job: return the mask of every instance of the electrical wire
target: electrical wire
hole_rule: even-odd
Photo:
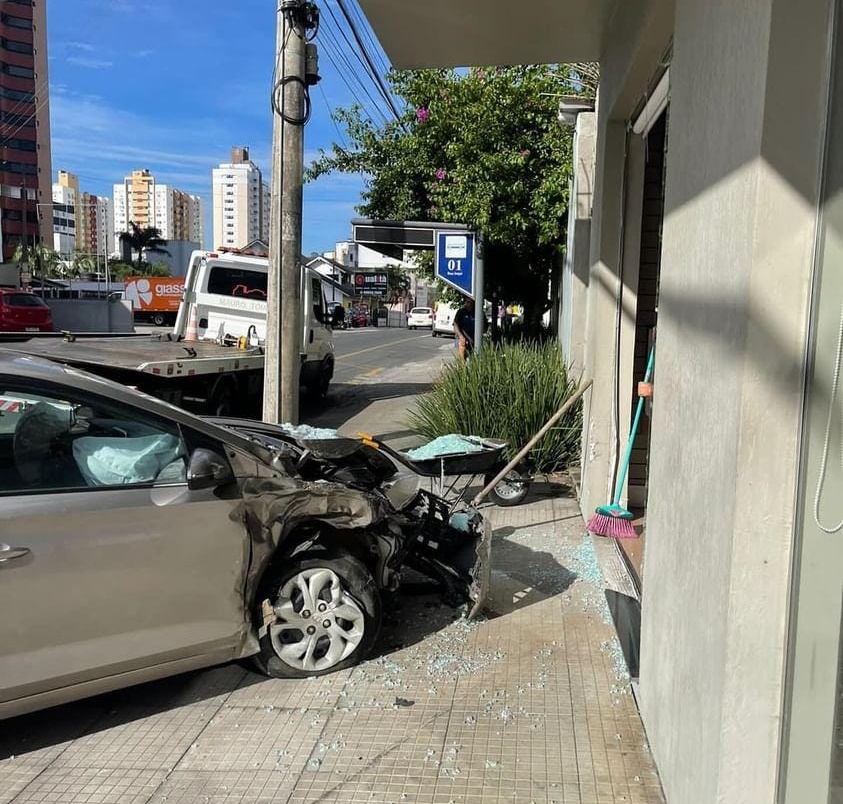
[[[381,75],[378,72],[369,54],[363,41],[355,21],[349,11],[345,0],[337,0],[338,5],[350,27],[355,40],[369,68],[376,85],[379,89],[395,117],[396,121],[401,121],[401,115],[396,106],[393,98],[386,86]]]
[[[359,25],[371,47],[371,51],[379,61],[378,65],[380,73],[384,75],[390,71],[391,65],[389,64],[384,51],[380,45],[375,39],[371,27],[365,18],[360,7],[359,2],[353,2],[351,7],[357,18]]]
[[[325,19],[326,25],[325,33],[329,36],[324,39],[326,55],[360,107],[374,123],[374,119],[366,103],[362,101],[359,94],[352,86],[350,80],[355,80],[360,89],[368,97],[372,107],[386,124],[391,118],[391,114],[382,108],[382,94],[378,91],[374,97],[369,87],[374,83],[366,78],[370,77],[368,66],[358,48],[329,4],[327,7],[328,15]],[[355,67],[352,58],[358,62],[360,70]],[[344,70],[338,65],[338,61],[343,62]]]
[[[338,53],[336,58],[344,59],[345,70],[339,65],[330,48],[325,47],[323,51],[326,57],[354,99],[356,104],[372,122],[376,122],[372,110],[376,113],[384,124],[388,122],[390,118],[382,110],[365,85],[361,85],[361,89],[366,95],[371,103],[371,108],[361,97],[357,89],[351,82],[349,76],[354,74],[354,71],[344,54]]]
[[[329,115],[340,142],[347,150],[348,144],[335,119],[326,94],[321,84],[320,83],[319,89]]]
[[[28,123],[35,119],[40,111],[44,109],[49,103],[49,96],[46,92],[46,84],[43,90],[45,92],[41,101],[37,103],[35,109],[32,114],[28,116],[25,120],[9,133],[3,133],[3,127],[15,125],[14,123],[0,124],[0,136],[4,138],[0,143],[0,147],[5,147],[6,143],[24,128],[27,127]],[[19,107],[25,102],[21,101],[15,106]],[[33,102],[37,94],[33,93]]]

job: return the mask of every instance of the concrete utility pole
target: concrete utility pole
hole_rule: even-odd
[[[302,350],[301,277],[300,265],[302,218],[303,134],[307,113],[305,70],[306,64],[306,4],[301,0],[277,0],[277,51],[273,98],[273,152],[271,178],[271,211],[267,303],[267,325],[264,385],[263,420],[272,423],[286,422],[299,424],[299,382]]]

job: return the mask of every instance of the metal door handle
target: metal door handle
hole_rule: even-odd
[[[0,563],[3,563],[25,557],[31,554],[31,549],[24,547],[13,547],[4,543],[0,543]]]

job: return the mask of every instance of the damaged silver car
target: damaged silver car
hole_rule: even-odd
[[[356,439],[297,440],[281,428],[246,420],[206,420],[117,384],[57,364],[0,351],[0,646],[0,719],[191,669],[249,657],[267,674],[278,677],[307,677],[345,668],[365,658],[375,645],[383,613],[382,594],[398,590],[404,568],[411,568],[436,582],[446,603],[473,615],[482,603],[489,570],[487,525],[477,512],[451,513],[442,499],[420,490],[417,477],[399,472],[388,456]]]

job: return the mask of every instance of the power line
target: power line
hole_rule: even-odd
[[[354,2],[352,6],[361,27],[372,49],[372,51],[378,59],[381,73],[384,74],[388,73],[391,67],[386,57],[384,50],[375,39],[370,25],[363,15],[358,2]]]
[[[390,116],[381,110],[379,103],[372,94],[369,89],[371,82],[366,81],[363,76],[368,76],[367,66],[365,61],[337,17],[330,4],[327,8],[329,17],[325,18],[326,30],[330,38],[326,40],[325,45],[329,58],[361,107],[366,107],[360,100],[359,96],[351,87],[348,81],[349,77],[353,78],[368,97],[386,123]],[[341,70],[331,57],[330,48],[335,49],[337,58],[343,62],[346,70]],[[351,60],[348,53],[354,57],[362,70],[358,69]],[[346,48],[341,45],[344,40]]]
[[[397,120],[401,121],[401,116],[395,104],[391,94],[386,87],[382,78],[375,67],[362,39],[355,21],[349,11],[345,0],[337,0],[339,7],[350,27],[353,35],[368,66],[374,79],[376,84]]]
[[[359,106],[366,112],[368,117],[373,120],[372,115],[368,110],[368,104],[362,100],[359,93],[352,84],[351,79],[355,80],[360,89],[368,97],[372,107],[377,112],[384,122],[389,121],[389,116],[381,108],[379,101],[371,92],[366,82],[361,79],[360,73],[339,43],[339,38],[345,36],[340,28],[338,33],[328,29],[326,17],[323,29],[330,37],[323,42],[325,54],[337,73],[352,95]],[[360,58],[353,46],[351,46],[351,51]],[[334,17],[334,25],[339,26],[338,21]],[[341,67],[338,62],[343,62]]]

